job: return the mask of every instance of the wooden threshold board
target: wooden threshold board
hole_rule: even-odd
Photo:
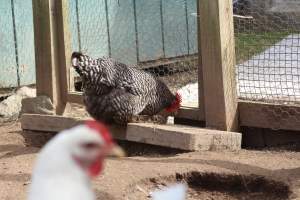
[[[241,133],[229,132],[186,126],[178,125],[166,125],[147,123],[129,123],[127,127],[110,126],[112,134],[115,139],[124,140],[155,145],[191,151],[210,150],[237,150],[241,149]],[[83,123],[84,119],[66,117],[51,115],[29,114],[23,114],[21,118],[21,126],[23,130],[53,132],[58,132],[63,130]]]

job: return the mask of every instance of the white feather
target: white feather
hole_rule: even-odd
[[[104,143],[97,132],[83,125],[79,125],[71,129],[63,131],[58,134],[43,147],[39,154],[33,171],[32,180],[29,190],[28,200],[91,200],[95,200],[95,196],[90,183],[89,177],[75,162],[71,156],[71,150],[74,150],[74,146],[82,141],[97,141],[100,143]]]
[[[151,196],[152,196],[152,200],[185,200],[186,198],[186,194],[187,186],[183,184],[178,184],[171,186],[165,189],[154,191]]]

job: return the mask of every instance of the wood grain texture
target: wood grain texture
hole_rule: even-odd
[[[201,117],[202,118],[201,121],[205,121],[205,106],[204,95],[203,76],[202,60],[201,41],[201,37],[200,28],[201,30],[200,20],[199,15],[200,17],[200,1],[202,0],[197,0],[197,32],[198,50],[198,102],[199,114]]]
[[[241,101],[239,103],[240,125],[243,126],[252,127],[265,128],[277,130],[289,130],[300,131],[300,106],[283,105],[263,103],[259,102]]]
[[[194,151],[203,150],[239,150],[241,147],[241,134],[237,133],[212,130],[176,125],[162,125],[147,123],[129,123],[127,127],[116,126],[110,127],[111,133],[115,139],[125,140],[149,144],[157,145],[179,149]],[[23,114],[21,118],[21,126],[23,130],[53,132],[59,132],[65,129],[70,128],[83,123],[83,119],[49,115],[29,114]]]
[[[205,119],[207,127],[212,127],[220,130],[233,131],[238,130],[238,120],[236,87],[235,74],[235,61],[234,38],[233,25],[232,0],[202,0],[199,5],[200,23],[200,35],[202,68],[205,106]]]
[[[70,77],[70,63],[72,50],[71,47],[71,33],[69,25],[69,9],[68,0],[57,0],[55,5],[56,11],[55,20],[56,24],[57,44],[57,49],[56,53],[58,68],[58,76],[60,91],[60,97],[61,105],[58,111],[61,115],[63,113],[67,100],[68,91],[72,89],[74,85],[73,78]]]
[[[66,19],[63,16],[64,9],[66,8],[66,0],[33,0],[34,31],[35,35],[36,68],[36,78],[37,96],[46,96],[50,97],[55,107],[55,113],[62,114],[66,104],[67,96],[67,89],[68,85],[66,67],[66,49],[68,49],[69,43],[65,39],[66,32],[64,28],[67,23]]]
[[[91,118],[84,118],[86,119],[79,118],[69,117],[54,115],[32,114],[23,114],[21,117],[21,128],[24,130],[36,131],[49,132],[59,132],[63,130],[71,128],[77,125],[83,124],[85,120],[89,119]],[[114,138],[117,139],[125,139],[126,137],[126,127],[114,126],[110,128],[111,132]]]
[[[33,16],[34,24],[35,46],[36,72],[36,81],[37,95],[44,95],[50,97],[52,101],[55,106],[57,103],[57,94],[55,82],[55,63],[53,57],[53,36],[52,21],[51,4],[51,0],[33,0]]]

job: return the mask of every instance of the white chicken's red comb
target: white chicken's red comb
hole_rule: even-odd
[[[99,133],[106,143],[106,144],[110,144],[114,143],[113,140],[113,139],[107,127],[103,124],[94,120],[87,120],[85,123],[85,125]]]

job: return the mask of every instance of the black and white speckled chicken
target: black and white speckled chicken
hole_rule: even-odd
[[[109,58],[102,58],[94,59],[77,51],[72,54],[72,65],[75,69],[77,73],[81,76],[83,84],[84,100],[88,113],[95,119],[108,123],[115,123],[123,125],[131,121],[133,116],[142,115],[152,116],[164,110],[167,112],[175,112],[180,106],[181,100],[181,96],[177,93],[174,95],[162,81],[153,75],[141,70],[126,65]]]

